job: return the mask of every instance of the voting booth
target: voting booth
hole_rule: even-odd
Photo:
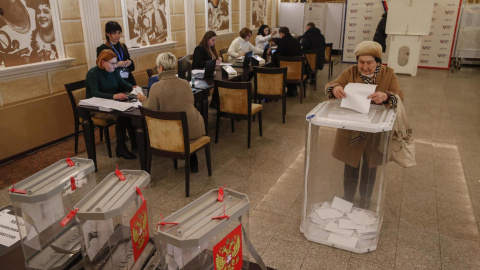
[[[383,206],[385,190],[386,160],[390,135],[396,115],[394,110],[388,109],[381,105],[370,105],[366,113],[361,113],[348,109],[340,107],[340,100],[322,102],[314,108],[306,117],[308,124],[306,143],[305,176],[305,193],[300,230],[308,240],[330,246],[358,253],[363,253],[375,250],[377,246],[383,215]]]
[[[150,175],[144,171],[132,170],[118,170],[110,174],[93,190],[75,206],[77,211],[76,215],[81,242],[84,268],[97,270],[102,269],[142,269],[154,251],[154,243],[150,236],[153,236],[153,228],[148,209],[147,198],[148,188],[144,188],[150,183]]]
[[[161,258],[157,269],[170,270],[183,269],[187,270],[206,269],[249,269],[249,252],[259,264],[264,264],[248,240],[248,226],[249,218],[248,213],[250,204],[247,195],[228,189],[211,190],[198,199],[164,219],[158,226],[155,236],[156,246]],[[224,199],[219,200],[220,196]]]
[[[9,188],[9,194],[19,227],[20,236],[27,269],[64,269],[80,255],[80,234],[75,222],[62,223],[63,220],[80,200],[96,186],[94,161],[88,159],[74,158],[61,160]]]

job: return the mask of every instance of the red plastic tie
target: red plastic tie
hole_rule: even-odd
[[[12,188],[8,190],[13,193],[26,194],[26,190],[16,189],[14,187],[15,181],[13,181]]]
[[[140,197],[142,200],[143,201],[145,201],[145,199],[141,191],[142,189],[146,188],[146,186],[142,188],[138,188],[137,185],[135,188],[137,193]]]
[[[75,216],[79,209],[77,208],[73,210],[71,210],[67,208],[70,212],[60,223],[62,227],[66,226],[67,223]]]
[[[223,215],[214,217],[212,217],[212,221],[214,219],[223,219],[227,218],[227,221],[230,217],[230,216],[225,214],[225,204],[223,207]]]
[[[162,214],[160,212],[161,220],[163,220],[159,223],[157,223],[157,226],[160,225],[160,229],[164,229],[162,228],[166,225],[178,225],[179,223],[168,222],[164,222]]]
[[[70,158],[70,154],[69,152],[67,159],[66,157],[66,161],[69,167],[71,167],[75,166],[75,164]]]
[[[226,183],[224,186],[219,188],[218,193],[218,195],[217,200],[221,202],[223,202],[224,196],[224,188],[226,187]]]
[[[70,177],[71,190],[73,191],[77,188],[76,185],[75,179],[72,177]]]
[[[116,164],[117,168],[116,167],[115,173],[118,177],[120,180],[121,181],[126,180],[126,178],[123,174],[118,168],[118,164]]]

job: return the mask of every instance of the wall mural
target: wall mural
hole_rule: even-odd
[[[267,24],[267,7],[266,0],[251,0],[251,8],[252,24],[252,28],[258,28],[262,25]]]
[[[52,6],[49,0],[0,0],[0,68],[52,60],[60,58],[58,51],[59,45],[55,33],[53,24],[53,20],[57,20],[59,16],[53,16]]]
[[[230,32],[231,27],[230,0],[208,0],[207,5],[207,20],[208,30],[213,30],[218,34]]]
[[[128,26],[127,26],[129,35],[127,43],[130,46],[145,46],[167,42],[168,33],[167,20],[167,5],[166,0],[125,0],[128,20]]]

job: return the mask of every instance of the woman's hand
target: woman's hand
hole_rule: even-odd
[[[115,94],[113,97],[113,99],[118,100],[123,100],[127,99],[127,95],[126,95],[123,93],[117,93],[119,94]]]
[[[245,56],[245,53],[239,53],[237,57],[240,57]]]
[[[119,61],[117,65],[119,67],[127,67],[132,64],[131,60],[127,60],[125,61]]]
[[[141,102],[143,102],[147,97],[145,95],[141,94],[137,94],[137,99]]]
[[[336,86],[332,89],[332,91],[333,95],[337,98],[339,99],[342,98],[346,98],[346,94],[343,87],[339,85],[338,85]]]
[[[367,98],[370,99],[377,104],[380,104],[384,102],[388,99],[388,94],[384,93],[385,92],[380,92],[378,91],[368,96]]]
[[[222,63],[222,58],[220,57],[218,57],[216,61],[217,66],[218,65]]]
[[[271,34],[271,36],[274,36],[277,32],[278,31],[274,30],[273,31]]]

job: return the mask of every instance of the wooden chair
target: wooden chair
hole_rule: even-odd
[[[333,68],[332,53],[333,43],[327,43],[325,49],[325,63],[328,63],[329,67],[328,72],[328,80],[333,74]]]
[[[220,50],[220,57],[222,57],[222,61],[224,62],[228,61],[229,57],[228,52],[228,48],[224,48]]]
[[[154,68],[146,70],[148,77],[149,78],[153,76],[158,75],[158,73],[156,69]]]
[[[147,141],[146,164],[146,172],[151,173],[152,154],[156,154],[165,157],[174,159],[174,166],[177,170],[177,159],[185,160],[186,197],[189,197],[190,181],[190,156],[204,147],[206,156],[208,175],[211,176],[210,137],[206,136],[202,136],[194,141],[189,141],[189,134],[187,116],[185,112],[162,112],[154,111],[139,107],[143,118]]]
[[[79,128],[81,124],[82,120],[79,116],[77,112],[77,105],[81,99],[85,99],[86,97],[85,80],[84,80],[64,85],[68,95],[73,110],[75,130],[75,153],[78,153],[78,138],[80,133]],[[105,133],[105,138],[108,154],[110,158],[112,157],[110,141],[109,132],[109,127],[115,124],[116,122],[112,114],[112,118],[110,119],[94,117],[91,118],[95,127],[100,127],[100,141],[104,140],[103,139],[103,133]]]
[[[314,87],[314,91],[318,90],[317,89],[317,72],[318,74],[317,63],[319,58],[317,50],[303,50],[303,52],[302,53],[306,60],[310,68],[312,78],[315,82]]]
[[[300,103],[303,104],[303,98],[306,97],[305,85],[305,81],[307,77],[305,73],[305,57],[301,56],[278,56],[279,64],[280,67],[288,67],[287,74],[287,78],[286,83],[300,85]]]
[[[248,120],[248,142],[247,147],[250,148],[251,128],[252,117],[258,114],[259,126],[259,130],[260,138],[262,135],[262,124],[261,111],[263,107],[261,104],[252,104],[251,82],[233,82],[214,80],[214,94],[219,102],[217,104],[217,115],[216,132],[215,143],[217,143],[219,137],[220,117],[226,117],[231,119],[231,128],[234,133],[234,120],[239,120],[243,119]]]
[[[283,123],[285,123],[286,107],[286,93],[285,95],[287,72],[287,68],[270,68],[254,67],[254,99],[258,101],[262,99],[282,99],[282,117]]]

